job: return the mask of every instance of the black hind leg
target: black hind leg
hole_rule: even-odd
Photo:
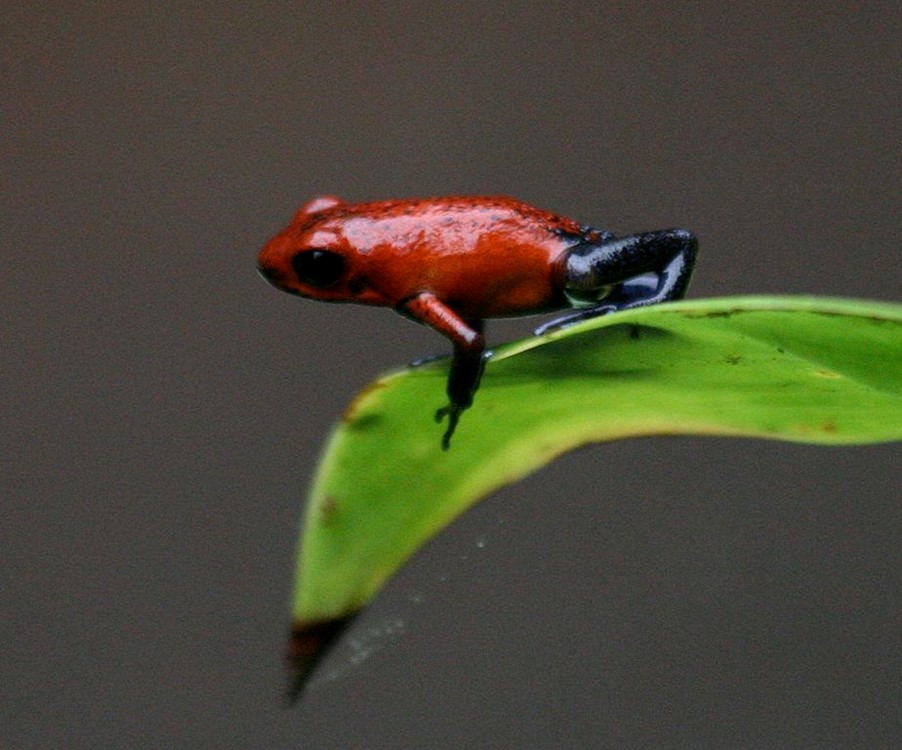
[[[680,228],[632,235],[595,244],[587,243],[576,245],[570,250],[566,260],[565,294],[573,306],[581,309],[536,328],[536,335],[572,325],[583,320],[618,311],[682,298],[686,292],[695,262],[698,244],[694,234]]]

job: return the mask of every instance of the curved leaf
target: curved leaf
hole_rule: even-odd
[[[355,398],[328,442],[313,485],[303,531],[294,604],[296,665],[308,662],[328,638],[305,639],[337,622],[354,614],[418,547],[481,497],[540,468],[560,454],[587,443],[641,435],[690,434],[751,436],[823,444],[867,443],[902,439],[902,305],[818,298],[747,297],[682,302],[639,308],[592,320],[546,336],[521,340],[497,348],[487,367],[473,407],[463,415],[449,452],[440,450],[441,427],[432,418],[443,402],[448,360],[392,373],[377,380]]]

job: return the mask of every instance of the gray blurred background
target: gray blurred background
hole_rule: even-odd
[[[353,394],[380,371],[448,347],[443,339],[384,310],[322,305],[277,293],[255,274],[255,252],[304,199],[325,191],[355,200],[457,193],[505,193],[616,232],[685,225],[703,244],[691,296],[798,292],[898,300],[900,11],[898,3],[322,3],[19,3],[2,9],[2,382],[2,630],[0,746],[7,748],[889,747],[900,742],[900,596],[898,445],[833,449],[737,440],[651,438],[586,448],[480,504],[419,554],[360,617],[298,708],[283,709],[281,659],[304,494],[329,427]],[[490,325],[493,342],[526,334],[533,320]]]

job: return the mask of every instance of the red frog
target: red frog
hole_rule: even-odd
[[[617,236],[507,197],[443,197],[348,204],[333,196],[320,196],[302,205],[287,228],[270,240],[259,255],[259,271],[269,282],[287,292],[318,300],[391,307],[404,316],[434,329],[452,341],[454,353],[447,385],[448,404],[437,411],[436,421],[449,417],[441,446],[447,450],[461,414],[472,405],[487,357],[483,328],[485,318],[523,316],[565,309],[576,310],[535,330],[537,335],[599,315],[680,298],[685,294],[695,261],[697,241],[688,230],[673,229]]]

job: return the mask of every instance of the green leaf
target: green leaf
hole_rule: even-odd
[[[435,409],[444,405],[448,360],[389,374],[372,383],[352,402],[328,442],[313,485],[302,536],[293,612],[296,640],[354,615],[422,544],[480,498],[531,473],[563,453],[583,444],[633,436],[678,434],[750,436],[822,444],[869,443],[902,439],[902,305],[819,298],[750,297],[689,301],[639,308],[592,320],[546,336],[525,339],[498,347],[488,364],[473,407],[463,414],[449,452],[440,450],[442,427],[434,422]],[[302,662],[328,638],[300,647]]]

